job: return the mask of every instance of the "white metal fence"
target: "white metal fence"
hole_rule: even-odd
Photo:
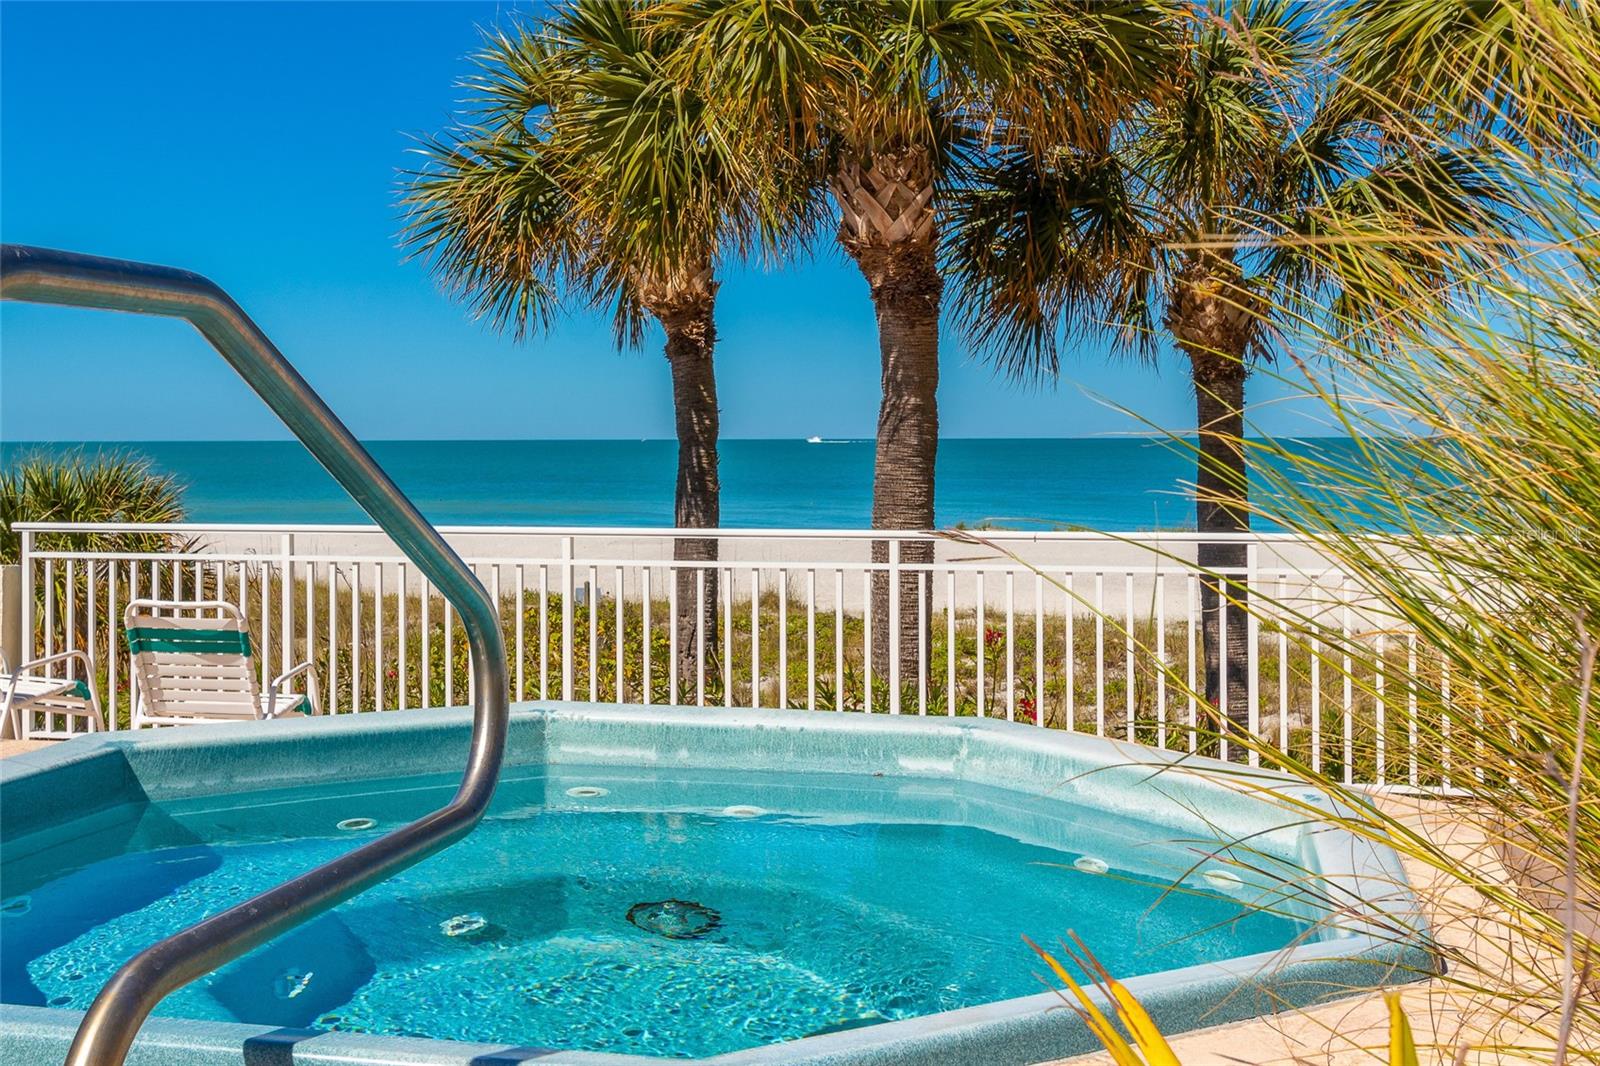
[[[442,529],[501,607],[515,698],[790,707],[914,714],[975,714],[1112,736],[1178,750],[1226,751],[1207,728],[1201,697],[1205,656],[1196,534],[977,533],[971,538],[871,531],[459,527]],[[125,727],[131,682],[119,620],[131,598],[227,598],[248,617],[263,679],[309,658],[328,708],[342,713],[463,703],[473,684],[463,635],[450,609],[388,541],[372,527],[184,524],[175,526],[21,523],[25,632],[37,656],[79,645],[93,655],[106,708]],[[1417,694],[1385,687],[1385,661],[1416,664],[1416,638],[1373,627],[1350,580],[1295,537],[1257,535],[1244,538],[1246,562],[1236,579],[1253,591],[1242,684],[1222,661],[1219,707],[1246,708],[1251,731],[1317,768],[1360,784],[1448,788],[1419,742]],[[1377,642],[1374,676],[1363,679],[1315,654],[1316,634]],[[61,534],[118,536],[170,534],[165,550],[66,549]],[[690,534],[718,541],[715,563],[672,560],[674,540]],[[874,614],[874,578],[887,586],[891,616],[916,621],[899,627]],[[906,562],[908,544],[933,543],[932,562]],[[1222,611],[1215,655],[1227,657],[1229,613]],[[672,620],[692,614],[713,624],[686,628]],[[872,542],[888,542],[884,561],[872,562]]]

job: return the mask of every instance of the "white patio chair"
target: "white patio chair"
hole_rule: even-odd
[[[31,739],[66,739],[84,732],[106,731],[105,721],[94,685],[95,671],[92,659],[82,650],[70,649],[23,663],[14,672],[0,654],[0,690],[4,690],[4,704],[0,716],[0,738]],[[82,677],[51,676],[44,670],[65,662],[77,662],[82,668]],[[74,719],[82,721],[84,728],[74,729]],[[34,721],[42,716],[42,724],[36,728]]]
[[[231,721],[278,718],[293,713],[321,714],[311,662],[303,662],[273,679],[264,694],[259,690],[259,673],[244,620],[237,606],[223,601],[166,601],[145,599],[130,602],[125,610],[124,623],[136,689],[132,726],[190,724],[201,721]],[[304,674],[308,684],[304,692],[286,690],[285,683]]]

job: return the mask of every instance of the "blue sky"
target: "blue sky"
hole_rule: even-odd
[[[176,265],[208,274],[236,297],[359,436],[370,438],[660,438],[673,436],[669,381],[657,331],[638,352],[615,354],[604,318],[577,310],[548,335],[517,344],[472,320],[396,249],[395,192],[412,134],[437,131],[451,120],[479,30],[526,6],[476,3],[90,4],[6,2],[0,9],[0,235],[5,240]],[[0,437],[7,439],[248,439],[282,437],[284,432],[196,334],[175,322],[8,303],[0,306]],[[726,437],[871,437],[875,429],[879,372],[873,316],[864,281],[836,250],[827,247],[816,259],[774,271],[730,266],[719,296],[718,386]],[[1179,362],[1169,355],[1154,369],[1112,359],[1092,345],[1068,359],[1058,386],[1023,388],[998,378],[954,338],[946,338],[940,393],[942,432],[948,436],[1084,436],[1144,429],[1114,404],[1172,429],[1193,425],[1192,400]],[[1318,432],[1316,419],[1268,407],[1261,424],[1271,432]],[[1281,390],[1258,378],[1251,399],[1262,402]]]

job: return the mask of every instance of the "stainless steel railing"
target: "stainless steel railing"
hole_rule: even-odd
[[[474,575],[252,320],[222,289],[200,275],[170,268],[17,245],[0,245],[0,299],[125,311],[186,319],[203,335],[452,604],[466,629],[476,678],[473,734],[465,773],[455,796],[443,807],[383,837],[149,947],[127,962],[100,991],[79,1027],[66,1060],[67,1066],[121,1065],[142,1023],[161,999],[174,990],[459,840],[471,830],[486,810],[499,775],[509,717],[507,660],[496,612]]]

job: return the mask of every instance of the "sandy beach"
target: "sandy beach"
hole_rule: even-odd
[[[1158,586],[1165,616],[1183,618],[1198,587],[1194,574],[1195,536],[1183,533],[1083,534],[958,531],[934,537],[932,607],[941,611],[953,591],[960,606],[978,603],[980,583],[987,608],[1030,611],[1041,597],[1047,612],[1063,611],[1070,603],[1085,614],[1099,604],[1114,615],[1130,608],[1137,617],[1156,613]],[[652,595],[665,598],[675,536],[671,531],[613,528],[443,527],[441,533],[488,585],[498,580],[502,594],[515,587],[519,570],[524,587],[561,589],[569,559],[580,596],[589,586],[610,597],[621,572],[628,597],[636,596],[647,570]],[[764,593],[784,584],[788,596],[803,603],[813,582],[818,609],[831,609],[841,598],[845,611],[860,610],[870,570],[873,535],[867,531],[723,531],[718,532],[719,566],[731,573],[736,599],[748,595],[753,575]],[[275,559],[347,568],[358,563],[372,572],[383,563],[387,590],[398,591],[403,553],[382,533],[369,527],[289,527],[191,526],[196,549],[228,560]],[[1299,539],[1268,535],[1255,541],[1256,588],[1290,602],[1302,602],[1312,588],[1337,587],[1328,561]],[[406,567],[406,588],[421,588],[415,569]]]

